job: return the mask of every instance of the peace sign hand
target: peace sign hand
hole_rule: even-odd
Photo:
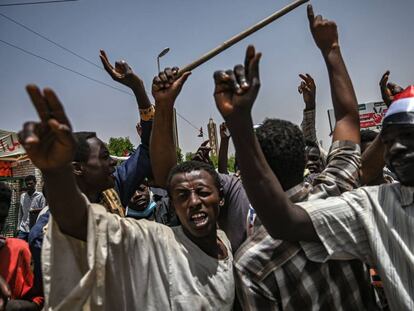
[[[26,89],[37,112],[40,118],[40,122],[27,122],[23,125],[23,129],[18,133],[19,141],[25,149],[33,164],[43,171],[58,169],[63,167],[72,162],[76,147],[76,143],[72,133],[72,128],[61,103],[53,90],[46,87],[42,93],[36,85],[28,85]]]

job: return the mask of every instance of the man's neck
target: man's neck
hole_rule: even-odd
[[[227,249],[221,240],[217,237],[217,231],[215,230],[209,235],[205,237],[201,238],[195,237],[190,234],[184,227],[182,227],[184,232],[186,236],[204,252],[211,257],[219,259],[223,259],[227,258],[228,254],[227,253]]]
[[[34,190],[30,190],[32,191],[27,191],[28,195],[31,196],[37,191]]]
[[[99,203],[99,200],[101,193],[97,192],[93,190],[88,189],[88,187],[84,184],[82,180],[78,178],[76,178],[77,184],[82,193],[88,198],[89,202],[94,203]]]

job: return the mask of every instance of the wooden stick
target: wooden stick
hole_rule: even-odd
[[[210,51],[205,54],[195,61],[185,66],[179,70],[179,75],[187,71],[191,71],[220,53],[242,40],[257,31],[271,23],[281,17],[303,4],[310,0],[297,0],[259,22],[242,32],[234,36],[217,47]]]

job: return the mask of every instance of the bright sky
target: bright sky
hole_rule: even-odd
[[[0,7],[0,12],[100,65],[98,55],[101,48],[105,49],[111,60],[125,59],[144,81],[149,93],[152,79],[156,72],[156,55],[166,46],[172,50],[161,60],[162,66],[183,66],[234,35],[288,4],[290,0],[237,0],[223,1],[165,0],[149,1],[127,0],[80,0],[76,2],[40,5]],[[258,123],[267,117],[275,117],[289,120],[297,124],[301,123],[303,105],[301,97],[297,92],[299,81],[298,74],[307,72],[313,76],[317,84],[317,131],[325,146],[329,143],[329,127],[327,111],[331,106],[330,91],[324,62],[310,35],[304,5],[231,48],[195,70],[184,87],[176,103],[178,112],[198,127],[203,126],[205,133],[208,120],[211,116],[218,124],[222,120],[214,104],[212,75],[215,70],[232,68],[236,63],[242,63],[246,46],[253,43],[263,54],[261,65],[262,88],[253,110],[254,121]],[[52,87],[59,95],[75,130],[94,130],[106,142],[110,137],[129,136],[134,144],[139,142],[134,128],[138,118],[137,108],[133,97],[89,80],[8,46],[0,41],[0,55],[2,62],[0,80],[0,129],[18,131],[24,121],[38,119],[24,90],[25,85],[29,83]],[[359,103],[380,100],[378,82],[384,70],[391,69],[391,80],[404,86],[414,82],[414,64],[413,60],[414,0],[350,0],[346,1],[314,0],[314,12],[337,22],[343,54],[355,87]],[[8,42],[93,78],[123,89],[128,89],[111,80],[105,72],[79,59],[0,16],[0,40]],[[184,152],[196,150],[201,141],[196,130],[179,118],[179,140]],[[1,0],[0,3],[19,3],[25,0]]]

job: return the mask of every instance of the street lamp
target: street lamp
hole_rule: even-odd
[[[166,48],[165,48],[161,51],[157,57],[158,73],[161,71],[160,68],[160,63],[159,59],[167,54],[170,50],[167,46]]]

